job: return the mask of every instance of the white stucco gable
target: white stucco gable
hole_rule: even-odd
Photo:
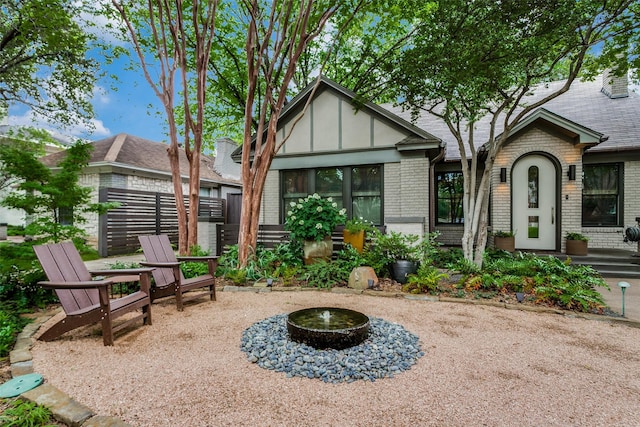
[[[348,99],[336,92],[327,89],[322,91],[311,102],[303,116],[301,111],[282,125],[279,134],[279,142],[289,136],[279,154],[322,153],[346,150],[364,150],[372,148],[388,148],[408,137],[411,133],[399,129],[380,119],[366,109],[357,110]]]

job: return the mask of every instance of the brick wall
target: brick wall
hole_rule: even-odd
[[[640,192],[639,188],[640,178],[640,161],[629,161],[624,163],[624,185],[622,189],[624,198],[622,227],[587,227],[583,228],[582,233],[589,237],[589,248],[609,248],[616,249],[637,250],[637,246],[636,242],[628,243],[623,242],[625,228],[631,226],[637,225],[635,218],[640,216]]]
[[[260,224],[280,224],[280,201],[281,197],[280,190],[279,170],[270,170],[267,176],[261,202],[261,213]]]
[[[510,190],[511,180],[511,170],[514,163],[523,156],[533,152],[548,154],[559,162],[561,170],[560,177],[561,181],[558,187],[561,192],[559,211],[561,224],[560,233],[571,231],[581,232],[582,184],[580,178],[582,174],[582,150],[570,142],[536,127],[532,127],[524,132],[513,142],[507,145],[498,153],[492,172],[492,200],[491,221],[494,230],[511,230],[511,194]],[[576,165],[576,180],[570,182],[567,175],[569,165]],[[502,167],[507,168],[507,183],[500,183],[499,172]],[[564,252],[565,240],[561,239],[562,249]]]
[[[384,218],[388,229],[401,232],[411,229],[412,234],[421,234],[428,233],[429,203],[429,159],[424,157],[413,157],[411,158],[404,158],[398,163],[389,163],[384,165]],[[407,218],[404,227],[402,218]],[[392,222],[386,221],[391,218]],[[419,228],[420,233],[416,233]]]

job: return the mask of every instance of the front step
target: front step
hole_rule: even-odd
[[[604,277],[629,278],[636,278],[640,279],[640,258],[629,256],[616,256],[595,254],[588,256],[570,256],[572,264],[589,265],[597,271]],[[558,258],[565,259],[568,257],[564,254]]]

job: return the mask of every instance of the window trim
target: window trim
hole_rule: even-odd
[[[284,176],[287,172],[307,172],[307,194],[313,194],[316,190],[316,171],[324,169],[342,169],[343,176],[342,189],[343,206],[346,210],[347,218],[352,218],[353,212],[352,168],[378,167],[380,171],[380,213],[381,223],[384,223],[384,164],[376,163],[374,164],[365,164],[321,167],[298,169],[287,169],[280,170],[280,215],[280,222],[284,223],[287,207],[285,201],[286,188]]]
[[[622,227],[624,222],[624,162],[609,162],[605,163],[593,163],[583,164],[583,173],[582,188],[581,203],[582,207],[581,212],[581,226],[586,227],[614,228]],[[589,196],[585,192],[585,181],[584,177],[586,168],[590,167],[615,166],[616,164],[618,168],[617,179],[617,216],[615,224],[598,224],[585,222],[584,213],[584,206],[585,196]]]
[[[439,208],[440,195],[438,185],[440,181],[438,177],[441,175],[450,174],[456,174],[463,178],[463,174],[462,171],[456,170],[448,170],[446,171],[436,171],[434,178],[434,186],[435,206],[433,207],[434,211],[435,225],[460,226],[464,226],[464,212],[462,212],[461,221],[459,222],[444,222],[440,221],[438,210]],[[461,199],[463,195],[462,193]],[[464,187],[463,190],[464,193]]]

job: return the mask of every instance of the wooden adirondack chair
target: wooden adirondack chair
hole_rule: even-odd
[[[39,339],[46,341],[50,341],[75,328],[101,322],[104,345],[113,345],[114,333],[141,319],[146,324],[152,324],[149,291],[152,268],[117,270],[89,271],[82,260],[72,241],[62,243],[33,246],[35,253],[49,281],[44,281],[37,283],[46,288],[54,288],[66,316],[42,334]],[[140,285],[140,290],[117,299],[110,299],[110,287],[114,281],[109,279],[92,280],[92,276],[120,276],[116,281],[132,281],[137,274]],[[141,308],[142,314],[115,325],[112,320]]]
[[[138,236],[147,262],[140,263],[149,267],[155,267],[153,274],[154,282],[151,287],[150,297],[152,302],[159,298],[175,295],[178,310],[182,311],[184,307],[184,302],[199,298],[208,294],[211,300],[216,301],[214,272],[217,266],[217,256],[192,257],[176,257],[167,235]],[[208,274],[192,278],[186,280],[180,268],[181,261],[187,261],[208,262]],[[209,288],[204,292],[194,293],[185,298],[185,293],[201,288]]]

